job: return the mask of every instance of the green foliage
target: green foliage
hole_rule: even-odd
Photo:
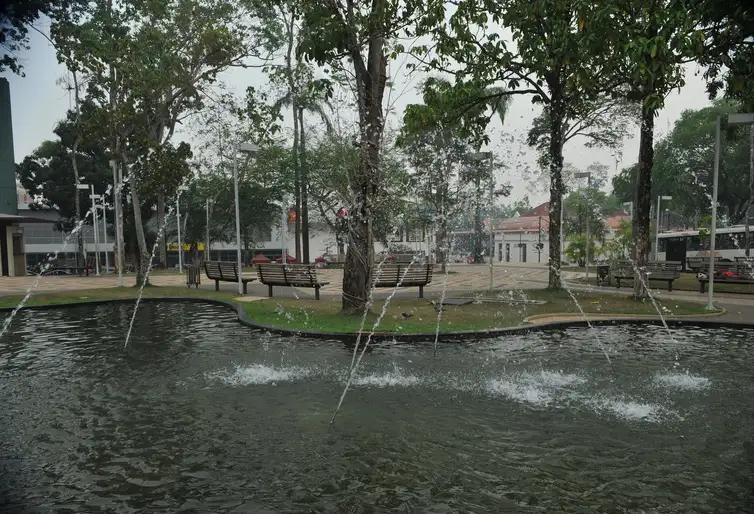
[[[692,221],[710,213],[711,208],[709,199],[712,193],[712,172],[714,165],[714,142],[716,117],[721,116],[724,120],[730,112],[740,112],[741,106],[735,102],[719,101],[713,105],[696,111],[688,110],[683,112],[669,135],[657,144],[654,166],[652,172],[652,199],[661,194],[674,196],[668,207]],[[730,128],[724,130],[723,152],[720,164],[718,197],[719,201],[719,214],[730,218],[731,223],[740,223],[744,218],[748,196],[749,156],[748,127]],[[632,167],[623,170],[613,178],[613,192],[622,201],[632,201],[635,189],[634,180],[636,170]]]
[[[606,219],[620,209],[620,202],[616,197],[594,188],[572,192],[565,200],[565,210],[564,231],[566,236],[585,233],[588,219],[590,237],[595,240],[603,241],[608,230]]]
[[[44,141],[17,166],[16,173],[23,187],[36,199],[31,208],[57,208],[61,218],[58,228],[69,232],[73,227],[76,213],[75,206],[75,184],[72,161],[73,146],[75,138],[74,113],[69,111],[68,117],[57,125],[54,131],[59,139],[52,141]],[[79,145],[76,156],[81,183],[93,185],[98,194],[104,193],[112,183],[108,159],[101,145],[97,145],[90,139]],[[88,193],[83,191],[79,193],[83,213],[91,207]]]
[[[568,258],[570,262],[576,262],[578,266],[583,267],[586,263],[586,256],[587,240],[585,235],[574,235],[568,239],[568,243],[565,252],[566,257]],[[600,256],[602,249],[596,246],[595,240],[590,237],[589,244],[589,258],[590,264]]]
[[[53,15],[56,11],[77,0],[3,0],[0,4],[0,74],[6,70],[25,76],[18,61],[18,53],[29,49],[29,40],[28,36],[29,28],[41,15]]]
[[[633,244],[632,227],[631,223],[626,220],[621,220],[620,225],[613,239],[604,243],[601,249],[602,254],[612,263],[614,264],[621,260],[625,260],[630,257],[631,249]]]
[[[515,217],[516,215],[520,215],[532,210],[534,208],[530,205],[530,201],[528,195],[525,195],[524,197],[511,203],[500,206],[493,213],[493,217],[500,219],[507,219]]]
[[[628,101],[624,96],[613,97],[607,94],[602,94],[592,99],[575,105],[569,110],[569,114],[563,123],[563,145],[574,139],[581,139],[586,148],[605,148],[616,152],[622,148],[624,139],[632,137],[632,128],[638,122],[640,115],[640,107],[634,102]],[[538,162],[543,169],[547,170],[551,122],[550,117],[550,108],[546,105],[542,113],[535,119],[527,137],[527,144],[537,149],[540,155]]]

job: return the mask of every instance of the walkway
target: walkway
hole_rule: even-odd
[[[448,296],[467,295],[489,289],[489,267],[485,265],[454,264],[449,266],[447,275],[442,274],[439,269],[435,271],[433,282],[425,288],[425,297],[430,298],[439,298],[444,288]],[[493,288],[498,289],[536,289],[546,287],[548,271],[545,265],[528,264],[494,264],[493,269]],[[72,276],[40,276],[36,292],[43,293],[118,287],[118,275],[84,277]],[[743,323],[754,323],[754,295],[740,295],[728,293],[715,293],[715,304],[726,309],[727,313],[718,319]],[[336,269],[322,269],[317,272],[329,284],[322,289],[323,300],[335,300],[340,298],[343,271]],[[23,295],[34,283],[37,277],[0,277],[0,295]],[[604,288],[576,283],[576,279],[583,277],[583,273],[564,271],[562,275],[566,284],[574,290],[585,290],[616,294],[631,294],[629,289]],[[683,300],[705,304],[707,297],[696,292],[652,290],[657,298]],[[150,277],[151,282],[158,286],[186,287],[184,275],[160,272]],[[314,298],[313,290],[305,288],[286,288],[274,287],[274,295],[280,297]],[[254,281],[248,285],[248,292],[250,297],[267,297],[267,287]],[[418,288],[401,288],[395,296],[401,298],[418,298]],[[200,289],[213,290],[215,284],[203,275]],[[383,298],[392,293],[392,289],[378,289],[375,293],[376,298]],[[135,286],[135,276],[130,274],[125,277],[124,286]],[[232,291],[236,288],[235,284],[225,282],[220,285],[222,290]]]

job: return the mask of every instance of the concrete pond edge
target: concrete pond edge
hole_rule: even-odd
[[[623,325],[662,325],[662,321],[658,316],[640,315],[615,315],[611,317],[583,319],[579,316],[571,320],[552,321],[502,328],[446,332],[440,332],[438,338],[439,342],[464,342],[475,339],[498,337],[506,335],[517,335],[577,327]],[[216,299],[192,297],[167,296],[142,298],[141,303],[170,302],[199,303],[219,305],[235,311],[239,322],[250,328],[275,334],[349,343],[354,344],[359,334],[347,332],[333,332],[293,329],[264,324],[253,320],[246,312],[241,304]],[[665,320],[669,327],[688,326],[706,328],[727,328],[754,329],[754,323],[744,323],[715,319],[725,313],[724,309],[720,312],[698,315],[674,316]],[[372,337],[372,341],[390,341],[410,343],[434,342],[436,333],[421,333],[399,334],[377,331]],[[22,310],[38,310],[123,303],[136,303],[134,298],[118,298],[114,299],[97,300],[40,305],[24,306]],[[0,308],[0,312],[12,312],[14,308]],[[362,332],[362,340],[369,333]],[[548,314],[552,317],[558,314]]]

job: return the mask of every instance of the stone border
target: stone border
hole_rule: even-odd
[[[570,318],[562,321],[585,321],[594,322],[600,320],[618,320],[622,319],[643,320],[649,320],[654,319],[661,322],[660,316],[653,314],[613,314],[587,313],[583,316],[578,313],[551,313],[535,314],[524,319],[524,323],[530,323],[534,324],[541,320],[545,320],[551,318]],[[728,312],[726,308],[721,308],[717,311],[701,314],[669,315],[665,317],[666,321],[674,320],[693,319],[712,318],[722,316]]]
[[[572,320],[558,321],[493,329],[447,332],[439,333],[438,342],[463,342],[473,339],[497,337],[507,335],[518,335],[550,330],[559,330],[575,327],[601,326],[637,324],[662,326],[662,320],[657,317],[642,317],[635,315],[631,317],[607,318],[585,320],[580,318]],[[236,312],[238,320],[242,325],[255,329],[283,335],[341,342],[354,344],[358,333],[310,331],[283,328],[259,323],[249,317],[242,305],[223,300],[193,297],[177,297],[167,296],[142,298],[140,302],[147,303],[165,301],[212,304],[226,307]],[[684,318],[674,317],[666,320],[667,326],[694,326],[704,328],[725,328],[754,329],[754,322],[750,323],[735,322],[711,319],[710,314],[696,316],[688,315]],[[388,341],[407,342],[434,342],[435,333],[398,334],[383,332],[376,332],[372,337],[373,342]],[[39,310],[119,303],[135,303],[135,298],[119,298],[118,299],[98,300],[30,306],[26,306],[21,310]],[[0,308],[0,312],[11,312],[13,308]],[[362,340],[369,333],[362,332]]]

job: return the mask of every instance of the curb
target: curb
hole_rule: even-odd
[[[585,319],[580,318],[571,320],[556,321],[510,327],[470,331],[441,332],[438,337],[438,342],[463,342],[474,339],[526,334],[549,330],[560,330],[577,327],[621,325],[637,324],[662,326],[662,321],[658,316],[635,315],[630,317]],[[149,303],[165,301],[213,304],[231,309],[236,312],[239,323],[253,329],[283,335],[341,342],[349,344],[355,343],[358,333],[310,331],[277,327],[257,322],[249,317],[242,305],[222,300],[191,297],[167,297],[158,297],[142,298],[140,302]],[[691,315],[666,319],[667,326],[693,326],[703,328],[725,328],[754,329],[754,323],[745,323],[711,319],[722,314]],[[435,341],[435,333],[422,333],[398,334],[383,332],[377,332],[372,335],[372,342],[387,341],[410,343],[431,342]],[[136,302],[134,298],[118,298],[120,299],[99,300],[32,306],[26,306],[21,310],[43,310],[48,309]],[[13,308],[0,308],[0,312],[11,312]],[[370,332],[362,332],[362,336],[367,336]]]
[[[587,313],[583,316],[578,313],[568,312],[570,313],[558,313],[538,314],[530,316],[524,319],[524,323],[537,323],[538,320],[556,317],[564,317],[576,320],[593,322],[603,320],[607,321],[628,319],[636,321],[641,321],[652,320],[663,321],[660,316],[653,314],[637,314],[613,315],[609,314]],[[666,322],[673,320],[716,318],[728,313],[727,309],[720,307],[718,311],[701,314],[692,314],[676,315],[670,314],[665,317]],[[563,321],[572,321],[570,319]]]

